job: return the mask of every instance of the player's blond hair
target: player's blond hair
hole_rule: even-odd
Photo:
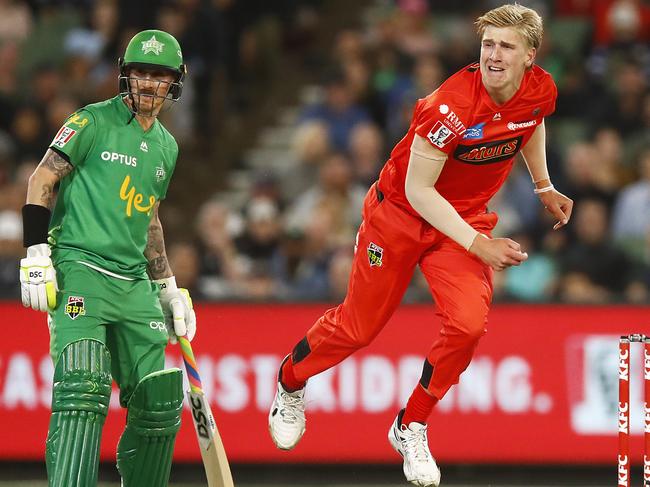
[[[507,4],[493,9],[478,18],[475,22],[479,36],[482,37],[487,27],[491,26],[500,28],[505,27],[514,27],[520,32],[529,46],[538,49],[541,45],[543,34],[543,22],[541,16],[533,9],[514,3],[516,4]]]

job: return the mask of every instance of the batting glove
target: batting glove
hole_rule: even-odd
[[[177,287],[176,281],[174,276],[168,278],[160,279],[154,281],[160,286],[160,293],[159,298],[163,311],[170,341],[173,344],[177,343],[177,336],[186,336],[190,342],[196,333],[196,317],[191,298],[187,289]]]
[[[21,296],[23,305],[38,311],[46,311],[56,307],[56,294],[58,290],[56,279],[56,273],[50,258],[51,252],[49,245],[45,243],[29,246],[27,249],[27,254],[25,258],[21,259],[20,267]]]

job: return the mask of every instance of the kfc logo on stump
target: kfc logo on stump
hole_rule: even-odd
[[[82,316],[86,314],[84,297],[78,296],[69,296],[67,303],[65,307],[65,313],[69,318],[73,320],[80,316]]]

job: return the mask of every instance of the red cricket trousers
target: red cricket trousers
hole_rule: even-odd
[[[478,341],[484,333],[492,294],[492,269],[420,218],[412,215],[383,197],[376,184],[371,187],[365,199],[362,223],[359,230],[356,249],[346,297],[342,304],[325,312],[295,347],[292,354],[293,369],[296,380],[303,381],[337,364],[357,350],[371,343],[388,321],[401,301],[414,272],[415,266],[419,265],[427,281],[437,307],[436,312],[442,319],[442,326],[426,358],[420,383],[436,398],[441,399],[450,387],[458,382],[459,377],[469,364]],[[480,232],[489,234],[497,221],[496,213],[485,213],[466,220]],[[409,332],[407,328],[403,332],[404,339],[408,340]]]

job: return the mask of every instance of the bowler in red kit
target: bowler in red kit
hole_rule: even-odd
[[[459,70],[430,95],[416,103],[409,131],[393,150],[380,175],[366,196],[347,293],[344,303],[328,311],[311,327],[281,364],[277,393],[269,415],[269,430],[277,448],[289,450],[295,446],[305,431],[304,390],[307,379],[336,365],[357,350],[371,343],[396,310],[418,264],[427,281],[443,324],[424,361],[421,377],[404,409],[399,412],[387,435],[391,444],[403,456],[405,479],[418,486],[439,486],[441,473],[428,448],[426,421],[433,408],[466,369],[480,339],[484,334],[492,296],[492,273],[523,263],[528,257],[516,241],[490,237],[498,218],[486,205],[507,179],[517,152],[522,154],[532,179],[531,191],[536,193],[545,209],[556,218],[555,230],[569,223],[573,202],[554,188],[547,170],[544,119],[554,112],[557,90],[550,75],[534,63],[543,36],[542,18],[533,10],[517,4],[507,4],[487,12],[475,21],[481,41],[480,61]]]

